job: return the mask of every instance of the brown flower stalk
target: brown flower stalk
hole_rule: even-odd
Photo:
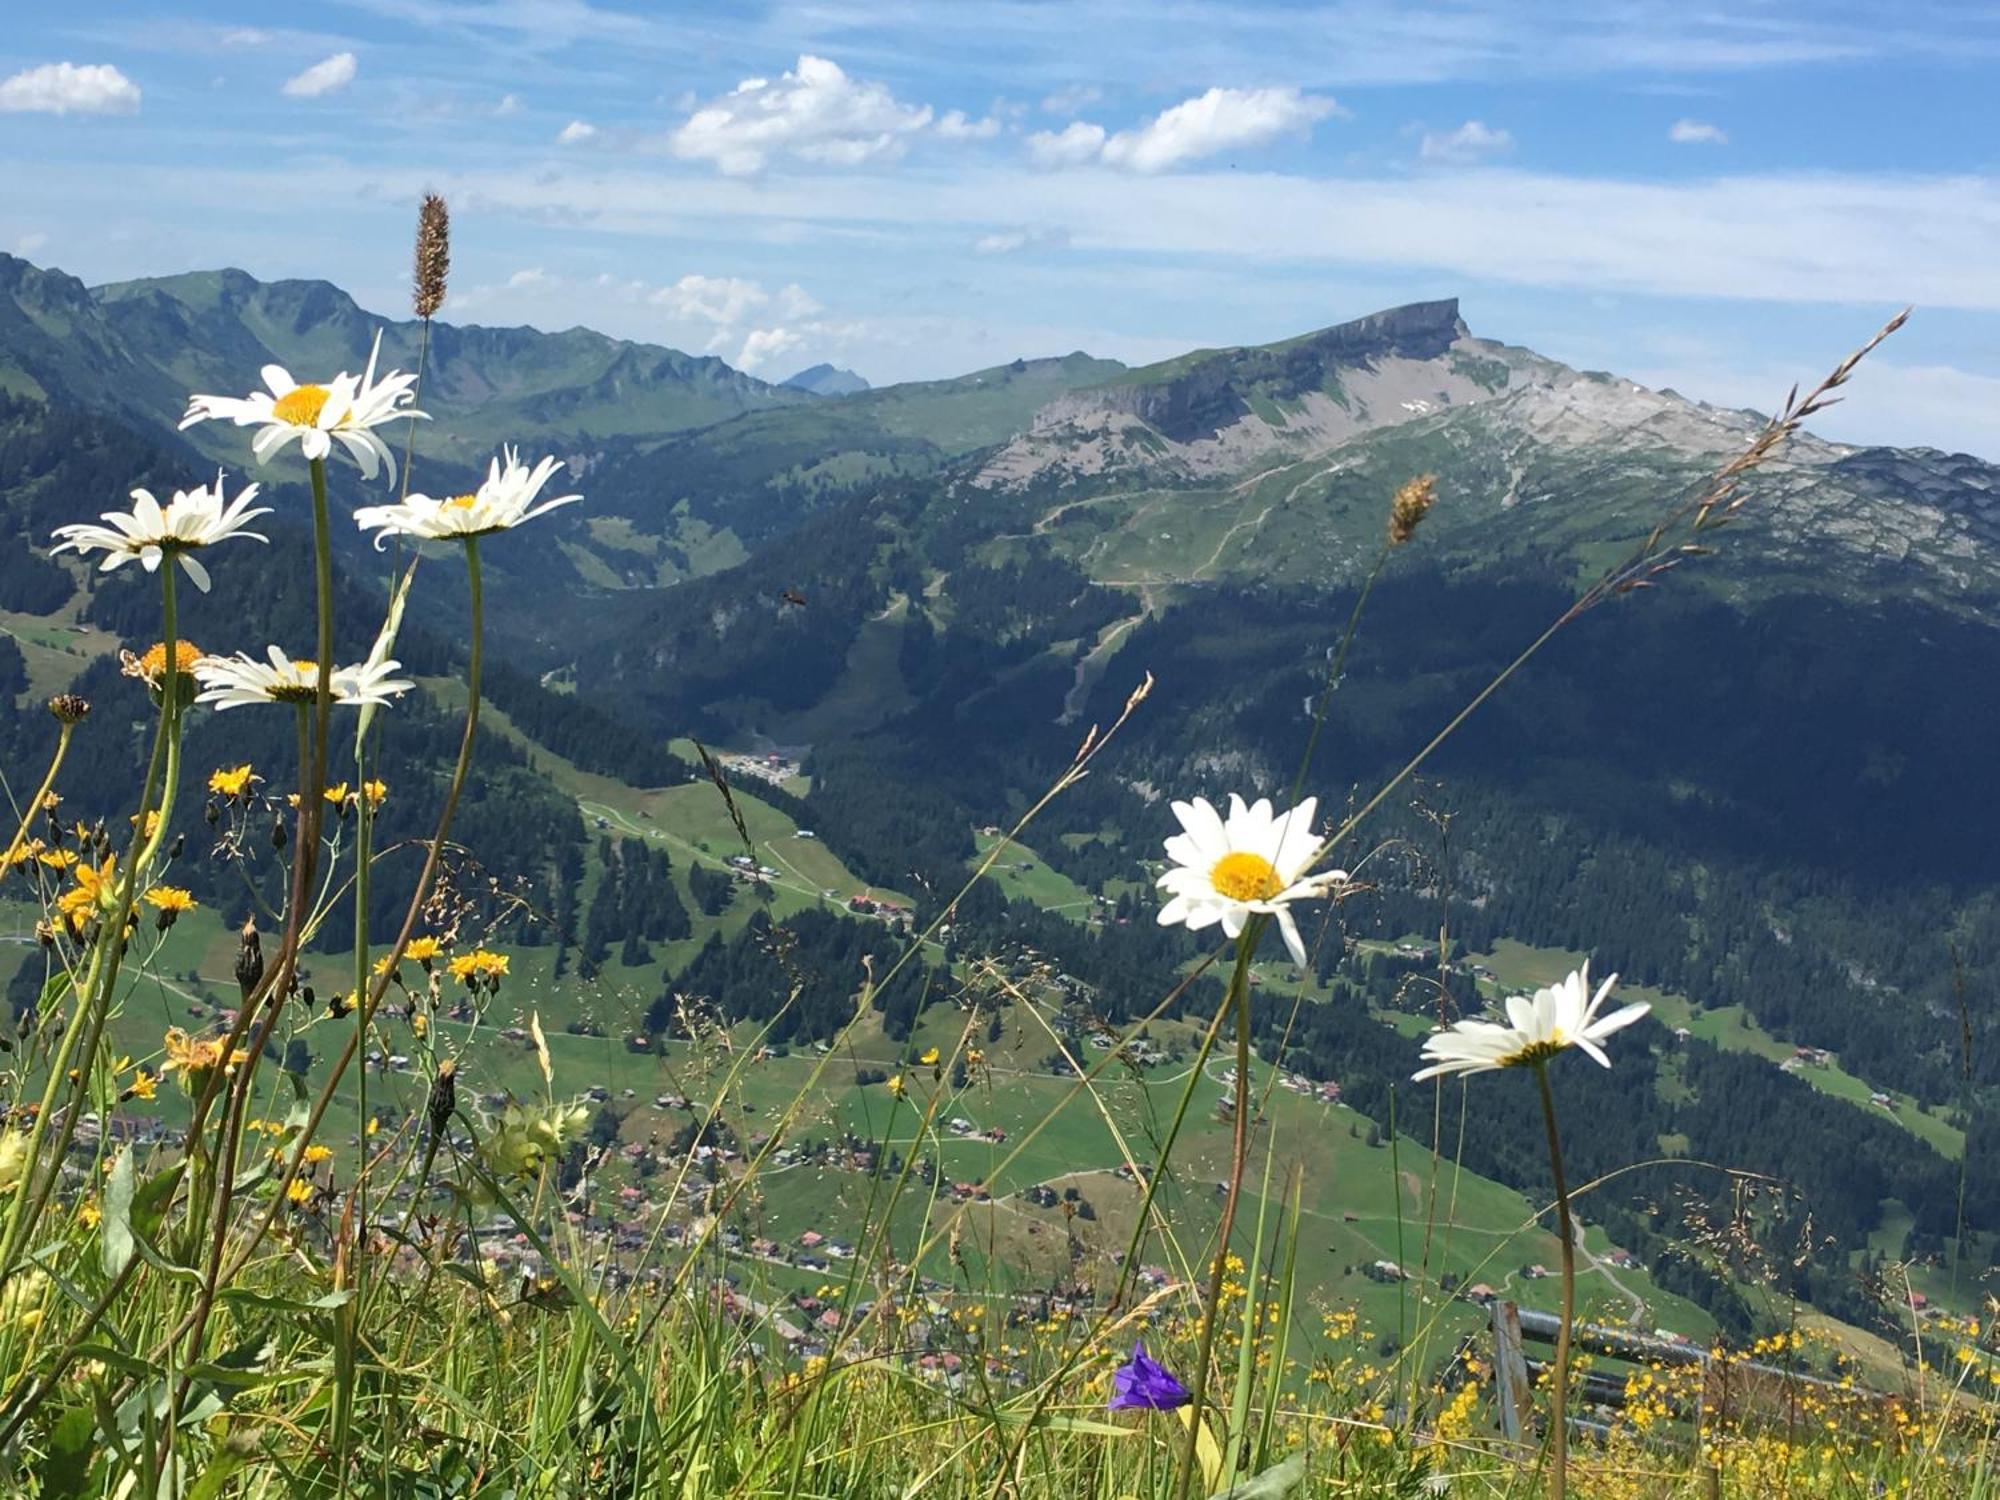
[[[420,206],[417,233],[415,244],[413,308],[418,318],[429,320],[444,302],[450,264],[449,241],[449,214],[444,200],[439,194],[425,194]]]
[[[1389,547],[1399,547],[1407,543],[1436,500],[1436,475],[1424,474],[1406,481],[1395,493],[1392,502],[1387,534]]]

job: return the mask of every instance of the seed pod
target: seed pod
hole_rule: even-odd
[[[211,828],[219,824],[221,813],[218,805],[215,801],[211,800],[206,803],[204,811],[204,819]]]
[[[180,858],[184,850],[185,838],[184,834],[176,834],[168,849],[168,860],[174,860]]]
[[[441,1136],[456,1107],[456,1062],[450,1058],[441,1063],[428,1100],[428,1121],[433,1138]]]
[[[247,919],[241,932],[239,950],[234,970],[241,995],[246,1001],[263,977],[264,965],[260,939],[253,918]]]
[[[64,726],[72,726],[86,718],[92,709],[89,701],[80,695],[72,693],[60,693],[47,700],[48,711]]]
[[[283,850],[287,842],[287,833],[284,821],[282,817],[273,820],[270,838],[271,847],[275,850]]]

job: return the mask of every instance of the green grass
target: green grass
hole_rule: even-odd
[[[987,874],[1009,898],[1026,900],[1043,909],[1081,920],[1097,909],[1092,894],[1049,865],[1031,849],[1018,843],[1008,846]],[[976,869],[1000,841],[1000,836],[983,832],[975,833],[975,851],[967,865]]]

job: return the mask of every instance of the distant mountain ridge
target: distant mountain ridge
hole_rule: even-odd
[[[423,334],[418,321],[378,318],[330,282],[303,280],[262,282],[235,268],[87,287],[74,277],[0,254],[0,385],[22,394],[48,396],[170,430],[190,391],[236,392],[252,387],[262,366],[274,362],[294,370],[359,370],[379,329],[384,365],[415,368]],[[426,433],[426,451],[465,464],[477,463],[499,440],[535,440],[577,451],[623,435],[653,437],[710,424],[750,411],[809,401],[811,395],[766,383],[715,358],[607,336],[581,327],[555,332],[434,322],[425,363],[425,397],[454,418]],[[194,442],[211,447],[214,440],[197,430]]]
[[[817,395],[834,396],[853,394],[870,389],[870,383],[854,371],[823,362],[799,371],[780,383],[784,387],[805,390]]]

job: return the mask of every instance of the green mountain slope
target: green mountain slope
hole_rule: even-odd
[[[238,270],[199,272],[85,289],[73,278],[0,255],[0,380],[18,390],[131,417],[153,427],[170,427],[189,391],[237,392],[254,386],[261,366],[274,362],[298,371],[360,369],[379,328],[385,366],[416,367],[421,325],[379,318],[329,282],[260,282]],[[428,434],[426,452],[462,464],[476,463],[500,440],[535,442],[586,455],[605,439],[636,433],[651,438],[763,408],[811,402],[811,394],[765,384],[715,359],[613,338],[580,328],[555,332],[434,324],[426,366],[426,404],[453,417]],[[193,441],[216,448],[213,437],[197,432]]]

